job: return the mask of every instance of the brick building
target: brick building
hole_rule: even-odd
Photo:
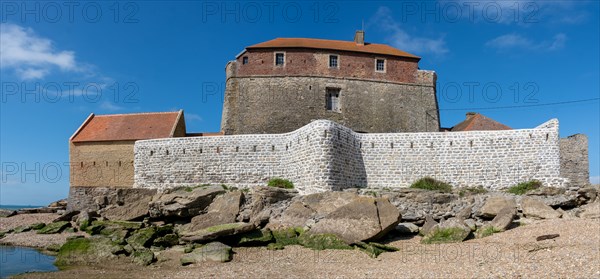
[[[387,45],[366,43],[363,31],[357,31],[354,41],[343,41],[297,38],[279,38],[247,47],[226,68],[227,76],[225,98],[221,128],[225,134],[246,134],[281,133],[293,131],[317,119],[329,119],[361,132],[423,132],[439,130],[439,116],[436,98],[436,76],[434,72],[418,70],[419,57]]]
[[[70,187],[107,187],[116,188],[133,186],[134,174],[133,162],[134,158],[134,144],[136,140],[181,137],[186,137],[186,131],[183,111],[176,112],[101,115],[91,114],[69,139],[70,159]]]

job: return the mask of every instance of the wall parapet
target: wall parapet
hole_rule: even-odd
[[[280,177],[292,180],[300,193],[304,194],[356,187],[407,187],[416,180],[425,176],[430,176],[447,182],[456,187],[482,186],[488,189],[500,189],[533,179],[541,180],[546,186],[565,187],[568,180],[560,176],[560,156],[557,120],[553,119],[533,129],[494,131],[407,133],[362,134],[329,120],[316,120],[293,132],[282,134],[236,135],[213,137],[174,138],[137,141],[134,148],[135,188],[165,188],[209,183],[240,187],[264,186],[270,178]]]

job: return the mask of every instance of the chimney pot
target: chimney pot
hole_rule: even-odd
[[[354,37],[354,42],[358,45],[364,45],[365,43],[364,39],[365,35],[365,32],[362,30],[357,30]]]
[[[466,115],[466,119],[469,119],[478,114],[477,112],[467,112]]]

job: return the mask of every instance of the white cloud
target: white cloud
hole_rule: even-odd
[[[519,34],[515,33],[510,33],[495,38],[485,43],[486,46],[502,51],[512,49],[538,50],[551,51],[562,49],[566,43],[567,37],[565,34],[561,33],[556,34],[551,40],[546,40],[537,42],[531,39]]]
[[[7,69],[13,69],[22,80],[40,79],[44,77],[54,69],[59,69],[63,71],[81,71],[80,67],[76,62],[74,51],[64,51],[56,50],[51,40],[41,37],[34,33],[32,29],[9,23],[0,24],[0,55],[0,67]]]
[[[203,121],[203,119],[200,115],[191,113],[186,113],[185,116],[186,120],[195,121]]]
[[[377,27],[375,28],[391,33],[386,39],[389,43],[395,47],[408,52],[418,54],[431,53],[437,55],[442,55],[448,53],[448,48],[446,47],[446,43],[443,36],[433,39],[431,38],[419,37],[411,35],[403,29],[399,22],[394,19],[390,9],[386,7],[380,7],[371,20],[371,23]]]
[[[120,106],[119,106],[107,101],[105,101],[100,104],[100,108],[104,110],[111,111],[117,111],[122,110],[125,108]]]

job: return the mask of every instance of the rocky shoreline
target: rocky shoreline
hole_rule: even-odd
[[[455,245],[464,248],[470,243],[484,243],[507,240],[502,236],[512,235],[512,245],[523,242],[513,231],[528,231],[533,228],[577,224],[578,228],[563,228],[546,232],[534,229],[535,235],[522,236],[526,243],[553,243],[568,239],[581,237],[570,231],[582,228],[596,229],[596,235],[593,231],[577,232],[593,239],[599,237],[597,233],[600,217],[600,200],[597,187],[562,189],[541,187],[520,195],[503,192],[485,192],[475,189],[456,189],[452,191],[431,191],[419,189],[351,189],[341,192],[331,192],[300,196],[294,190],[269,187],[258,187],[248,190],[231,189],[225,186],[182,187],[159,193],[149,193],[131,197],[125,191],[94,198],[97,204],[85,211],[65,211],[58,209],[59,213],[22,213],[0,219],[0,244],[35,247],[57,254],[57,265],[62,268],[78,270],[84,274],[90,265],[98,267],[117,261],[126,266],[136,265],[143,270],[145,266],[163,268],[165,261],[175,270],[230,261],[237,262],[247,253],[258,253],[256,262],[271,261],[260,257],[300,251],[306,253],[346,255],[351,258],[361,257],[357,253],[373,258],[397,257],[412,249],[426,249],[440,245]],[[528,249],[546,249],[544,245],[531,248],[515,247],[516,252],[532,253]],[[238,269],[230,264],[224,264],[217,269]],[[598,245],[591,245],[589,249],[599,249]],[[567,235],[558,231],[567,230]]]

